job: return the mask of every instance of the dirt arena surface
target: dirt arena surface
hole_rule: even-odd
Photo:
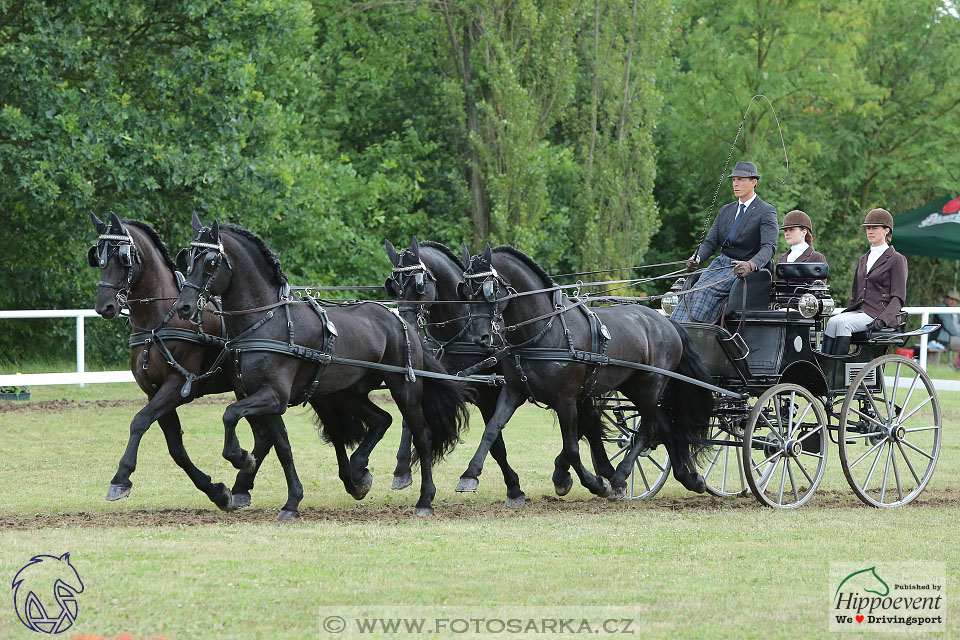
[[[723,511],[761,508],[751,496],[723,499],[710,496],[691,495],[680,498],[655,498],[650,501],[606,501],[599,499],[565,499],[548,496],[528,500],[522,509],[511,509],[500,503],[446,504],[436,502],[436,512],[432,518],[437,520],[466,519],[511,519],[563,515],[583,515],[634,512],[639,517],[650,511]],[[132,510],[109,513],[38,513],[30,516],[0,514],[0,530],[21,530],[80,527],[122,527],[193,526],[273,523],[278,510],[253,507],[230,513],[209,509]],[[277,524],[277,526],[295,526],[299,523],[334,522],[349,524],[377,523],[388,524],[418,519],[410,505],[383,505],[370,503],[346,507],[319,508],[309,507],[301,509],[301,519]],[[926,491],[906,509],[919,509],[960,506],[960,489],[946,488]],[[830,509],[865,508],[851,493],[842,491],[823,491],[816,494],[814,502],[817,507]]]

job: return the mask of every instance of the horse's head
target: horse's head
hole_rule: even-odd
[[[126,306],[130,289],[142,273],[142,262],[133,238],[115,213],[111,212],[109,223],[102,222],[91,212],[90,217],[99,235],[97,243],[90,247],[87,254],[89,266],[100,270],[95,308],[98,314],[107,319],[115,318]]]
[[[181,249],[176,258],[177,267],[186,277],[183,288],[175,304],[179,317],[186,319],[195,319],[211,297],[219,295],[227,288],[232,277],[233,267],[222,243],[219,225],[215,219],[209,227],[204,227],[194,211],[192,222],[194,237],[189,248]]]
[[[512,290],[509,284],[497,272],[492,263],[492,250],[488,242],[484,252],[472,257],[464,243],[463,248],[463,261],[466,266],[464,273],[464,281],[458,285],[458,293],[460,300],[470,302],[470,319],[464,337],[465,341],[486,346],[492,346],[494,336],[499,336],[503,326],[503,314],[509,303]]]
[[[401,317],[421,328],[426,326],[430,312],[427,303],[437,300],[437,280],[421,259],[418,239],[414,235],[409,249],[400,250],[399,254],[390,240],[385,240],[385,248],[393,266],[392,274],[385,280],[384,287],[389,295],[402,303],[397,307]],[[412,302],[421,304],[401,304],[405,302]]]

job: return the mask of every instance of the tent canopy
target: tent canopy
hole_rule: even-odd
[[[894,216],[894,238],[893,243],[897,251],[903,254],[960,260],[960,197],[947,197],[926,204],[916,209]]]

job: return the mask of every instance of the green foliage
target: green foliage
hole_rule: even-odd
[[[713,0],[472,0],[383,2],[272,0],[154,3],[99,0],[66,3],[0,2],[0,185],[4,210],[0,249],[0,308],[86,308],[92,305],[96,278],[82,258],[94,236],[85,212],[116,213],[150,222],[175,250],[189,241],[189,215],[237,222],[260,234],[277,251],[294,284],[377,284],[388,267],[382,239],[406,246],[412,235],[479,250],[485,242],[515,244],[554,272],[616,267],[686,257],[699,236],[736,128],[752,95],[768,95],[779,113],[790,162],[786,183],[779,130],[765,101],[752,104],[732,158],[757,160],[764,175],[758,192],[783,212],[800,207],[814,218],[817,247],[831,259],[832,282],[842,297],[849,286],[853,261],[865,249],[859,225],[865,210],[880,205],[896,213],[959,188],[960,31],[955,4],[946,0],[831,2],[824,0],[779,0],[734,4]],[[67,321],[6,321],[0,333],[0,355],[10,363],[72,347],[73,326]],[[90,358],[120,364],[126,359],[126,328],[120,323],[89,322]],[[955,274],[950,265],[919,263],[913,268],[911,302],[935,298]],[[731,198],[724,184],[718,205]]]

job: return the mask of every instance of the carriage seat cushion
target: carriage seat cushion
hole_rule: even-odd
[[[829,274],[829,265],[825,262],[796,262],[790,263],[785,262],[776,264],[776,280],[826,280]]]
[[[727,303],[727,314],[738,313],[743,310],[768,310],[770,306],[771,292],[773,284],[771,272],[767,267],[748,274],[744,279],[736,278],[730,292]],[[743,297],[744,284],[746,284],[746,299],[745,304]]]

